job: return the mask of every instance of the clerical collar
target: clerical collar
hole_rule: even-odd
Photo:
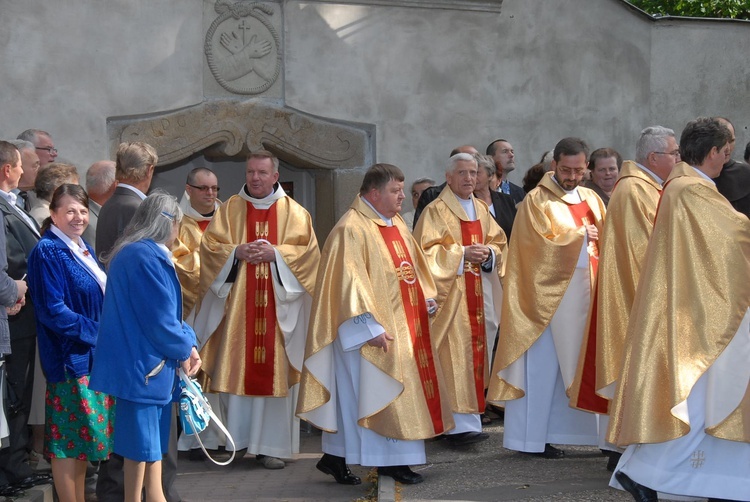
[[[132,191],[138,195],[141,200],[145,200],[146,196],[143,192],[134,186],[124,183],[121,182],[116,186],[125,188]]]
[[[701,177],[710,182],[714,185],[716,184],[714,181],[703,172],[701,170],[694,166],[691,166]]]
[[[650,176],[661,185],[665,184],[663,179],[662,179],[650,170],[641,164],[636,162],[636,165]]]
[[[374,208],[374,206],[365,198],[360,196],[360,199],[378,215],[387,225],[388,227],[393,226],[392,218],[387,218]]]
[[[205,218],[212,218],[215,212],[215,210],[213,210],[208,213],[204,214],[201,213],[201,216]]]
[[[258,209],[267,209],[278,200],[286,196],[286,194],[280,184],[278,182],[274,184],[274,189],[271,194],[263,198],[256,198],[250,195],[245,184],[238,195],[242,198],[251,203]]]

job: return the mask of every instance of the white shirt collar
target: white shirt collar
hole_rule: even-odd
[[[703,172],[699,169],[693,166],[691,166],[701,177],[710,182],[714,185],[716,184],[714,181]]]
[[[73,253],[75,259],[88,270],[99,285],[103,293],[106,287],[106,274],[99,266],[95,258],[88,250],[83,240],[79,235],[77,243],[70,238],[61,230],[53,224],[48,228],[52,233],[62,240]]]
[[[665,184],[663,179],[662,179],[650,170],[641,164],[636,162],[636,165],[649,175],[661,185]]]
[[[122,187],[132,191],[138,195],[141,200],[144,200],[147,196],[141,191],[137,188],[131,185],[123,183],[118,183],[117,187]]]
[[[364,197],[360,197],[362,201],[376,213],[387,225],[388,227],[393,226],[392,218],[388,218],[383,215],[375,209],[373,205],[365,198]]]
[[[17,194],[12,192],[6,192],[2,190],[0,190],[0,196],[12,205],[15,205],[16,203],[17,198]]]

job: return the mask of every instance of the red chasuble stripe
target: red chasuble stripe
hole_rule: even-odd
[[[465,287],[472,340],[472,344],[475,388],[478,409],[481,413],[485,408],[484,382],[486,351],[486,336],[483,311],[484,301],[480,265],[464,262],[464,276]],[[484,242],[481,224],[478,220],[472,221],[465,221],[461,220],[462,242],[465,246]]]
[[[256,396],[272,396],[274,392],[274,374],[276,323],[275,303],[270,263],[262,263],[255,265],[246,262],[246,330],[245,377],[244,382],[246,394]],[[274,245],[277,243],[277,220],[275,204],[266,210],[257,209],[248,201],[247,206],[247,242],[265,240]]]
[[[596,321],[598,302],[598,293],[595,288],[592,297],[592,311],[589,330],[586,334],[586,343],[580,388],[576,405],[580,408],[594,412],[606,414],[608,409],[608,400],[597,395],[595,391],[596,373]],[[587,202],[583,202],[568,206],[576,225],[581,227],[585,224],[594,224],[596,220]],[[598,249],[595,242],[589,241],[589,261],[591,273],[596,277],[599,262]]]
[[[199,227],[203,233],[205,231],[207,227],[210,222],[210,220],[203,220],[205,221],[201,221],[197,222]]]
[[[440,398],[430,335],[429,319],[424,295],[416,276],[409,251],[397,227],[378,226],[392,258],[400,286],[402,303],[405,311],[413,349],[422,386],[435,433],[442,433],[444,429],[442,418]]]

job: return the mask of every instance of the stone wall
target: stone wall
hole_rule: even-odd
[[[396,163],[407,171],[407,181],[426,174],[441,179],[450,149],[469,142],[482,149],[499,136],[510,140],[516,149],[518,170],[511,177],[514,181],[562,136],[579,135],[593,147],[612,146],[631,158],[636,137],[643,126],[660,123],[680,131],[686,121],[700,115],[727,115],[736,123],[738,149],[748,141],[750,69],[744,53],[750,39],[749,22],[684,19],[653,20],[621,0],[408,0],[312,1],[280,0],[271,4],[282,15],[279,44],[283,65],[280,81],[269,90],[269,102],[335,121],[375,126],[374,148],[377,161]],[[13,137],[30,126],[50,131],[62,157],[85,169],[91,162],[109,156],[113,145],[107,129],[107,119],[159,114],[223,98],[207,69],[204,47],[206,28],[215,17],[213,0],[110,0],[104,3],[75,0],[2,0],[0,7],[4,28],[0,32],[0,137]],[[358,185],[353,179],[346,183],[346,193],[336,193],[336,213],[343,211]]]

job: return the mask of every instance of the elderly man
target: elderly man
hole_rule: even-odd
[[[486,155],[490,156],[495,163],[498,178],[501,180],[499,190],[503,193],[511,196],[514,204],[520,203],[525,196],[525,192],[523,188],[511,182],[507,179],[508,175],[516,168],[515,161],[515,154],[512,146],[506,139],[497,139],[489,144],[486,149]]]
[[[195,326],[199,337],[205,344],[201,350],[204,370],[209,377],[208,390],[219,393],[226,410],[226,425],[239,449],[247,448],[267,470],[285,468],[284,458],[291,458],[299,449],[299,421],[295,414],[309,316],[320,253],[309,213],[286,194],[279,184],[278,159],[274,154],[262,150],[250,154],[247,161],[245,186],[218,209],[203,235],[200,257],[201,264],[199,297],[202,303],[198,308]]]
[[[587,166],[588,146],[579,138],[564,138],[555,146],[551,173],[547,173],[539,184],[523,201],[516,216],[506,271],[499,339],[488,396],[491,402],[505,402],[505,424],[503,447],[548,458],[561,458],[565,453],[549,444],[596,445],[598,440],[597,417],[569,407],[566,393],[574,377],[588,312],[591,286],[595,278],[598,256],[597,240],[605,212],[601,199],[591,190],[579,186]]]
[[[32,205],[35,198],[34,187],[35,181],[40,168],[40,161],[33,143],[25,140],[13,140],[9,141],[21,152],[23,172],[18,184],[18,188],[13,191],[17,196],[16,204],[28,212]]]
[[[715,180],[718,191],[727,198],[736,210],[750,217],[750,166],[745,162],[735,160],[731,158],[735,148],[736,143],[734,126],[727,118],[717,118],[722,124],[728,128],[731,134],[731,139],[728,148],[729,155],[720,174]],[[748,150],[746,147],[746,156]]]
[[[51,136],[48,132],[36,129],[28,129],[19,134],[17,139],[31,142],[34,146],[39,158],[41,168],[44,168],[48,164],[55,161],[55,159],[58,155],[58,151],[55,147]]]
[[[358,195],[349,209],[333,229],[325,244],[319,272],[298,410],[300,417],[323,429],[323,457],[316,467],[343,484],[358,484],[361,480],[349,471],[346,462],[379,467],[379,472],[407,485],[422,482],[422,476],[412,471],[407,464],[424,464],[426,459],[423,439],[433,437],[452,427],[449,402],[442,396],[443,380],[433,343],[428,315],[436,309],[434,284],[422,252],[398,215],[403,199],[403,173],[394,165],[376,164],[367,171]]]
[[[180,224],[179,236],[180,246],[173,251],[177,274],[179,278],[183,295],[183,314],[186,319],[194,309],[198,294],[200,273],[200,248],[203,235],[220,204],[218,197],[219,188],[218,179],[213,171],[204,167],[199,167],[189,171],[186,182],[185,193],[180,203],[184,216]]]
[[[402,214],[402,216],[409,229],[413,229],[415,211],[422,193],[427,189],[435,185],[435,181],[430,178],[419,178],[412,183],[411,188],[411,192],[412,210]]]
[[[20,152],[10,143],[0,140],[0,212],[2,212],[5,226],[8,275],[16,281],[20,303],[9,312],[11,354],[5,358],[5,369],[8,387],[16,396],[15,400],[9,398],[6,409],[9,429],[9,446],[0,450],[0,495],[13,496],[21,490],[49,480],[35,474],[26,461],[28,457],[26,450],[29,437],[27,424],[31,405],[36,344],[36,326],[32,304],[25,301],[27,261],[28,256],[40,237],[38,227],[32,218],[22,209],[16,205],[16,195],[11,191],[16,188],[23,171]]]
[[[86,188],[89,199],[89,224],[82,236],[96,251],[95,242],[99,215],[102,207],[109,199],[113,194],[116,188],[117,184],[115,177],[116,169],[116,162],[107,160],[102,160],[94,163],[90,166],[86,174]]]
[[[584,186],[593,190],[602,200],[606,208],[608,204],[623,162],[621,155],[615,150],[606,146],[593,151],[590,156],[588,168],[590,172],[590,179],[584,183]]]
[[[96,236],[96,246],[97,254],[101,256],[111,250],[116,240],[120,236],[142,202],[145,198],[150,186],[158,156],[155,150],[151,145],[141,142],[126,142],[119,145],[116,155],[116,162],[115,177],[118,183],[113,194],[100,210]]]
[[[657,501],[657,491],[670,495],[706,497],[710,500],[747,500],[750,493],[750,444],[748,393],[750,389],[750,266],[750,220],[734,210],[710,179],[718,177],[729,152],[730,130],[714,118],[699,118],[687,124],[680,138],[680,151],[683,162],[675,166],[664,187],[631,312],[623,368],[612,405],[609,440],[626,448],[610,485],[627,489],[637,501]]]
[[[660,126],[651,126],[642,131],[636,145],[636,161],[625,161],[607,210],[607,216],[600,242],[600,262],[596,288],[575,380],[570,390],[570,406],[596,413],[607,414],[608,400],[613,397],[615,384],[621,370],[624,354],[625,336],[635,293],[655,218],[662,187],[679,157],[679,151],[673,130]],[[612,446],[604,443],[603,436],[606,432],[608,420],[600,416],[600,448],[612,451]],[[614,470],[619,454],[611,454],[607,469]]]
[[[483,276],[489,276],[495,283],[499,282],[500,266],[507,244],[505,235],[490,213],[486,204],[476,199],[473,194],[476,187],[478,165],[474,155],[459,153],[450,158],[449,168],[446,173],[447,186],[436,200],[426,207],[414,231],[415,237],[423,251],[436,284],[440,308],[432,325],[441,365],[446,376],[446,398],[450,400],[456,428],[447,433],[448,440],[455,445],[469,444],[487,439],[488,435],[482,432],[480,415],[485,409],[485,391],[489,368],[487,345],[491,345],[485,325]]]

